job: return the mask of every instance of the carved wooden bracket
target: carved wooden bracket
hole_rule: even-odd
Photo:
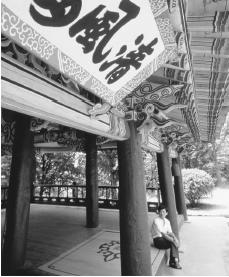
[[[85,137],[84,132],[56,124],[51,123],[47,121],[37,118],[31,118],[31,131],[34,132],[34,142],[36,153],[45,152],[48,148],[48,152],[50,152],[52,148],[54,152],[60,149],[68,151],[85,151]],[[14,113],[13,112],[2,109],[1,126],[1,139],[2,155],[12,155],[12,146],[14,141],[15,127]],[[97,145],[100,145],[108,141],[110,139],[104,138],[106,137],[97,136]]]
[[[120,107],[122,106],[113,107],[109,104],[107,103],[101,104],[99,103],[95,105],[94,106],[92,109],[88,110],[88,114],[91,115],[91,118],[94,119],[98,118],[101,115],[107,114],[109,116],[110,124],[110,128],[109,133],[113,135],[125,136],[127,133],[127,129],[125,121],[125,113]]]
[[[183,129],[179,126],[172,126],[172,128],[168,128],[163,130],[162,137],[162,142],[168,145],[170,149],[171,155],[173,157],[175,157],[176,153],[181,153],[185,149],[189,146],[187,145],[193,144],[194,140],[191,134]]]
[[[138,130],[142,137],[142,144],[146,146],[146,145],[153,144],[153,136],[154,138],[154,144],[157,144],[157,152],[163,151],[163,145],[161,142],[161,137],[155,138],[154,133],[162,128],[176,124],[186,126],[186,124],[177,120],[169,119],[168,113],[175,109],[181,109],[186,108],[186,105],[173,103],[168,105],[165,105],[159,102],[162,99],[178,93],[183,86],[184,85],[172,86],[159,86],[155,87],[155,85],[148,82],[144,82],[141,86],[136,89],[132,94],[125,98],[124,102],[126,119],[136,121]]]

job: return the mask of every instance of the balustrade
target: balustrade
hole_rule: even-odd
[[[75,206],[86,206],[86,186],[80,185],[61,185],[63,186],[55,185],[44,185],[42,186],[34,186],[32,196],[31,203],[48,204],[64,205]],[[119,191],[119,187],[115,186],[99,186],[98,189],[99,208],[117,209],[119,208],[118,199]],[[160,202],[160,190],[155,188],[147,188],[147,199],[148,211],[152,212],[156,210]],[[8,187],[1,187],[1,209],[6,207]]]

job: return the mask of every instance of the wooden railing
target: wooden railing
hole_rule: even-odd
[[[46,186],[34,186],[32,196],[31,203],[48,204],[62,205],[77,206],[86,206],[86,187],[78,185],[74,186],[72,185],[68,186],[48,185]],[[109,186],[99,186],[98,191],[98,200],[100,208],[115,209],[119,209],[118,193],[119,195],[119,187]],[[159,189],[147,188],[148,194],[151,194],[153,200],[147,202],[149,211],[155,211],[160,203],[160,193]],[[2,188],[2,208],[5,208],[6,203],[7,199],[7,188]]]

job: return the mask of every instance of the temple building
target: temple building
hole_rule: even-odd
[[[151,251],[149,238],[146,193],[142,155],[142,149],[156,153],[162,202],[168,207],[168,215],[174,232],[179,237],[179,217],[182,221],[187,220],[187,216],[181,172],[180,156],[195,142],[214,142],[219,136],[229,110],[229,6],[227,0],[215,1],[209,0],[134,0],[104,1],[59,0],[1,0],[2,63],[1,67],[2,83],[1,108],[2,136],[2,155],[12,155],[6,210],[4,237],[2,244],[2,275],[12,275],[25,264],[26,256],[26,249],[32,188],[36,169],[35,152],[42,153],[68,151],[86,153],[86,228],[96,228],[99,224],[98,186],[97,169],[97,149],[116,148],[118,153],[119,173],[119,193],[118,198],[120,237],[120,259],[122,275],[152,275]]]

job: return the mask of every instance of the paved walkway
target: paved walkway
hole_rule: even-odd
[[[224,216],[229,217],[229,183],[227,186],[221,187],[216,187],[212,193],[212,197],[206,198],[200,201],[200,205],[196,208],[188,209],[188,215],[217,216]]]
[[[188,221],[182,227],[180,236],[181,238],[181,250],[184,251],[180,255],[182,270],[176,270],[166,266],[163,266],[157,275],[184,276],[214,276],[218,275],[223,276],[229,276],[229,228],[227,220],[225,217],[212,217],[208,216],[204,217],[200,216],[190,216]]]
[[[188,209],[188,214],[189,220],[183,224],[180,234],[181,242],[181,251],[184,251],[180,255],[182,270],[175,270],[165,265],[160,268],[158,275],[177,276],[229,276],[229,199],[229,186],[222,188],[215,188],[212,198],[202,200],[200,206],[194,209]]]

